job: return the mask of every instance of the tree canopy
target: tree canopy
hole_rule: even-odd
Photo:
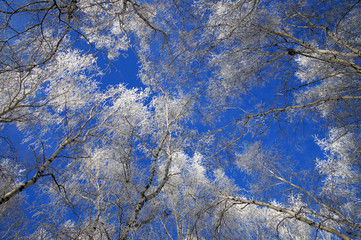
[[[195,1],[137,0],[1,0],[0,8],[0,239],[361,239],[361,104],[361,0],[277,0],[199,0]],[[132,88],[109,72],[120,69],[123,64],[130,71],[137,71]],[[139,66],[129,66],[127,55],[137,56]]]

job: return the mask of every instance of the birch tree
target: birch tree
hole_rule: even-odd
[[[264,1],[198,1],[197,8],[183,2],[179,4],[176,12],[182,17],[187,16],[195,20],[180,24],[181,31],[175,32],[174,42],[169,41],[174,55],[164,54],[162,60],[155,70],[144,64],[141,76],[146,83],[197,92],[202,100],[199,109],[208,121],[212,121],[221,126],[216,133],[219,143],[218,150],[211,149],[210,157],[218,157],[223,151],[232,156],[240,168],[257,177],[251,181],[261,187],[264,183],[285,188],[271,188],[273,192],[291,193],[284,201],[293,194],[299,194],[308,199],[298,211],[261,201],[252,203],[248,198],[237,198],[240,204],[266,207],[279,212],[288,212],[289,217],[321,229],[321,223],[326,222],[326,228],[333,224],[331,232],[345,239],[359,237],[359,216],[356,210],[350,210],[345,205],[358,207],[359,198],[352,194],[357,194],[359,186],[360,164],[358,154],[359,145],[355,142],[359,135],[359,111],[360,48],[359,1]],[[277,122],[286,131],[292,131],[300,123],[318,121],[319,127],[315,132],[324,136],[313,139],[325,153],[324,159],[315,159],[312,176],[319,176],[320,192],[315,181],[303,186],[297,183],[307,182],[302,171],[290,168],[285,172],[282,168],[292,156],[282,156],[266,149],[271,146],[244,143],[250,135],[252,140],[265,136]],[[310,218],[296,217],[314,203],[317,209],[310,210]],[[245,150],[237,149],[240,145],[245,146]],[[312,216],[323,216],[318,220]]]
[[[361,238],[360,227],[359,83],[360,77],[360,1],[187,1],[80,1],[1,1],[0,6],[0,134],[1,139],[0,172],[1,238],[44,239],[294,239],[344,239]],[[281,135],[278,126],[288,134],[298,131],[297,124],[316,122],[319,126],[306,132],[323,153],[322,157],[314,158],[312,166],[298,168],[304,154],[299,156],[285,147],[273,147],[274,142],[267,142],[267,134]],[[103,87],[100,83],[108,71],[97,66],[101,57],[113,64],[130,50],[134,51],[140,61],[139,78],[145,87],[141,89],[129,89],[121,83]],[[19,215],[24,216],[23,223],[17,224],[14,218]],[[20,205],[31,206],[21,212]]]

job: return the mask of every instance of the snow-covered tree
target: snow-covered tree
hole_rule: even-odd
[[[258,194],[250,199],[262,200],[254,205],[272,208],[276,211],[291,210],[288,217],[297,219],[297,215],[308,211],[308,218],[297,220],[321,228],[322,224],[339,232],[341,238],[360,237],[360,218],[357,210],[349,210],[359,208],[360,168],[359,149],[360,93],[360,19],[361,7],[359,1],[236,1],[198,1],[189,5],[184,2],[178,3],[176,12],[183,23],[174,23],[178,30],[169,32],[169,45],[171,50],[152,53],[147,64],[143,64],[140,75],[145,83],[166,88],[192,92],[200,99],[197,108],[206,121],[210,121],[217,130],[208,135],[217,145],[211,147],[209,154],[217,163],[220,158],[230,158],[229,164],[236,162],[240,168],[255,177],[251,182],[253,192]],[[293,151],[283,142],[282,135],[298,133],[301,124],[312,124],[316,122],[317,127],[312,132],[306,129],[309,139],[314,139],[324,153],[326,158],[314,158],[313,170],[310,166],[307,173],[298,167],[291,167],[294,162],[301,162],[306,154],[299,156],[294,150],[300,142],[295,142]],[[297,194],[306,200],[304,206],[296,210],[286,201]],[[279,193],[285,204],[280,208],[266,202]],[[281,145],[290,155],[271,150],[273,144]],[[278,140],[269,141],[267,134],[273,134]],[[247,196],[242,203],[252,204]],[[151,65],[160,56],[160,64]],[[184,21],[187,17],[193,21]],[[260,144],[251,141],[264,142]]]
[[[356,0],[334,1],[318,1],[304,0],[282,1],[239,0],[156,1],[130,0],[100,1],[91,0],[13,1],[3,0],[0,5],[0,235],[2,239],[308,239],[361,238],[360,187],[361,172],[360,149],[361,2]],[[121,82],[106,87],[101,81],[108,77],[102,58],[115,66],[128,52],[133,50],[139,61],[139,89],[131,89]],[[311,145],[320,150],[315,156],[295,149]],[[317,126],[302,130],[300,124]],[[312,163],[304,164],[307,154]],[[284,136],[298,134],[292,139]]]

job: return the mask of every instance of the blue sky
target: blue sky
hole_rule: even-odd
[[[295,169],[297,173],[301,173],[301,180],[307,179],[308,175],[302,176],[302,170],[314,169],[315,159],[324,157],[323,153],[314,140],[315,136],[324,137],[326,130],[321,127],[324,121],[315,122],[308,118],[302,119],[298,115],[291,121],[287,118],[286,113],[280,113],[281,121],[273,120],[266,132],[262,136],[247,134],[239,141],[234,144],[235,148],[235,152],[231,152],[231,161],[237,161],[234,157],[237,153],[242,152],[242,147],[257,141],[261,140],[266,149],[274,148],[280,151],[282,157],[287,157],[290,162],[295,164]],[[99,68],[106,73],[97,79],[100,83],[101,89],[107,89],[108,86],[122,83],[128,88],[138,88],[143,89],[146,87],[137,76],[139,67],[138,59],[132,50],[120,55],[116,61],[108,61],[102,53],[91,50],[95,54],[97,54]],[[254,107],[255,103],[266,102],[274,100],[279,90],[277,86],[284,80],[281,76],[281,79],[273,79],[263,87],[258,87],[254,90],[250,90],[250,95],[246,96],[243,102],[237,101],[245,96],[239,95],[234,98],[239,98],[235,102],[241,106],[245,106],[247,110],[252,111]],[[29,159],[31,164],[35,162],[34,153],[30,145],[21,141],[26,137],[18,131],[13,125],[7,125],[1,132],[1,136],[10,138],[13,145],[18,149],[17,156],[26,165]],[[218,164],[214,159],[209,160],[211,168],[219,167],[223,167],[226,172],[241,188],[245,187],[247,182],[253,183],[257,183],[257,178],[252,178],[241,173],[233,164],[226,161],[228,156],[225,150],[220,155],[221,160]],[[231,121],[240,117],[241,112],[233,109],[224,111],[223,117],[216,116],[222,119],[213,126],[217,127],[221,127],[227,124]],[[37,199],[37,191],[40,185],[36,184],[23,192],[28,195],[28,207],[36,201],[39,203],[50,201],[47,197],[41,199]],[[218,141],[223,136],[230,137],[233,133],[237,139],[241,131],[232,125],[216,137]],[[194,127],[199,131],[200,135],[210,129],[215,130],[209,125],[204,125],[196,120],[195,123],[189,123],[188,127]],[[201,81],[207,82],[207,77],[211,76],[210,70],[205,69],[200,75]],[[287,80],[296,84],[300,84],[299,80],[293,75],[294,72],[292,68],[291,74]],[[54,150],[56,140],[50,141],[54,146],[46,146],[46,152]],[[33,176],[37,169],[33,168],[25,178],[29,179]],[[288,103],[275,103],[276,107],[295,103],[291,101]],[[0,146],[3,150],[7,148],[6,142],[2,141]],[[53,162],[52,167],[59,167],[63,163]],[[198,149],[190,149],[188,153],[192,156]],[[38,181],[47,181],[52,177],[46,176]],[[290,56],[286,55],[284,64],[287,60],[294,61]],[[288,168],[287,161],[280,160],[284,163],[284,169]],[[273,196],[273,199],[281,200],[283,198],[280,196]],[[53,133],[49,132],[45,137],[51,138]],[[83,45],[74,45],[85,51]],[[306,185],[305,188],[314,187],[313,185]],[[30,219],[32,217],[30,212],[27,212]],[[185,89],[194,86],[190,84]],[[267,201],[270,199],[260,199],[259,200]],[[289,98],[282,98],[284,102]],[[40,160],[37,167],[41,165]],[[262,71],[268,71],[267,68]],[[266,107],[272,106],[272,103]]]
[[[121,54],[116,61],[110,61],[105,58],[104,55],[100,54],[98,56],[98,65],[102,70],[107,69],[106,73],[100,81],[102,87],[106,88],[108,85],[112,85],[121,83],[125,84],[129,88],[145,88],[145,87],[137,76],[138,72],[139,64],[137,57],[131,49],[129,49],[128,52]]]

